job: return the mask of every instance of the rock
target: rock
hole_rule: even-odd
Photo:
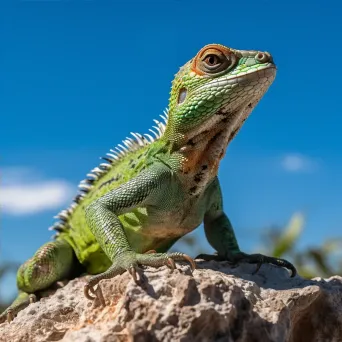
[[[108,306],[103,307],[86,299],[83,293],[83,287],[87,277],[77,278],[20,312],[13,322],[0,324],[0,341],[21,341],[25,342],[52,341],[102,342],[123,341],[188,341],[295,342],[342,341],[342,278],[337,276],[326,280],[318,278],[306,280],[298,276],[290,278],[287,270],[270,265],[263,265],[257,275],[252,275],[256,266],[243,264],[233,269],[227,262],[204,262],[198,261],[198,269],[191,275],[188,265],[178,264],[178,269],[172,273],[168,268],[164,267],[158,269],[148,268],[141,272],[139,284],[135,284],[128,273],[124,274],[113,279],[101,281],[101,287]]]

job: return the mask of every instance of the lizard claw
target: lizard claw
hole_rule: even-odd
[[[100,287],[99,283],[97,286],[95,290],[94,287],[88,283],[84,286],[84,294],[87,299],[94,301],[97,299],[99,300],[102,306],[106,306],[105,302],[101,287]],[[92,293],[93,295],[89,294]]]
[[[105,300],[103,295],[102,290],[100,285],[98,285],[95,291],[96,293],[96,297],[100,302],[103,307],[107,306],[106,305]]]
[[[183,258],[189,262],[192,272],[196,269],[196,264],[194,260],[192,258],[185,254],[183,254]]]
[[[176,266],[174,260],[172,258],[168,258],[167,261],[166,265],[171,269],[171,273],[175,270]]]
[[[137,274],[136,270],[134,266],[131,266],[128,270],[128,271],[131,275],[135,283],[137,283],[138,279],[137,281]]]
[[[29,297],[29,300],[30,304],[35,303],[37,299],[37,297],[33,294],[32,293]]]
[[[257,265],[256,269],[255,270],[252,274],[253,275],[257,274],[260,269],[262,265],[262,262],[259,262]]]
[[[84,287],[84,294],[87,299],[91,300],[95,300],[96,298],[95,291],[93,287],[94,286],[91,286],[88,282]],[[90,294],[90,292],[95,295],[95,297]]]
[[[8,309],[7,314],[7,321],[9,324],[12,320],[13,322],[14,316],[13,311],[12,309]]]
[[[170,254],[170,257],[177,261],[187,261],[190,265],[192,272],[196,269],[196,264],[194,260],[189,256],[183,253],[179,253],[178,252]]]

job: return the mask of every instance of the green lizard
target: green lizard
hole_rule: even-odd
[[[79,185],[80,194],[76,196],[72,205],[58,215],[59,221],[52,227],[57,233],[54,240],[43,245],[34,255],[19,268],[17,276],[19,295],[9,308],[0,316],[0,322],[11,321],[20,310],[36,299],[35,293],[64,278],[71,278],[74,270],[81,266],[88,273],[93,275],[85,285],[85,296],[90,299],[97,298],[104,303],[98,281],[113,277],[128,270],[136,281],[137,265],[159,266],[166,265],[173,270],[176,261],[189,261],[193,270],[196,264],[190,257],[182,253],[165,253],[179,238],[192,231],[203,222],[207,240],[218,253],[212,256],[200,255],[205,259],[225,260],[235,263],[239,262],[256,263],[258,270],[262,263],[269,263],[290,269],[293,276],[297,273],[293,265],[287,261],[257,254],[248,255],[240,251],[231,223],[224,212],[219,181],[217,177],[219,163],[225,153],[227,146],[274,80],[277,69],[269,52],[235,50],[215,43],[202,48],[194,58],[181,67],[173,80],[168,110],[163,118],[165,123],[155,120],[155,136],[132,133],[135,139],[128,138],[103,158],[106,162],[93,169]]]

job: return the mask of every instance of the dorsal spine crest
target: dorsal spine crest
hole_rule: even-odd
[[[60,232],[66,231],[68,228],[67,223],[70,216],[75,209],[81,202],[84,198],[94,187],[93,183],[97,181],[110,171],[114,167],[128,154],[136,151],[146,146],[151,144],[162,137],[165,131],[168,120],[168,109],[165,109],[160,117],[162,118],[163,122],[159,121],[155,119],[153,120],[157,126],[153,126],[149,131],[155,135],[135,133],[131,132],[132,138],[128,137],[112,149],[110,149],[110,153],[106,153],[106,157],[100,157],[107,163],[101,163],[87,174],[87,178],[82,180],[78,185],[79,193],[74,197],[73,202],[68,208],[63,210],[53,217],[59,220],[50,227],[49,230],[54,230],[58,233],[54,236],[58,236]]]

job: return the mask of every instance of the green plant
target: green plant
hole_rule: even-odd
[[[342,238],[333,238],[323,241],[321,245],[317,246],[309,246],[305,248],[299,249],[297,245],[303,231],[305,223],[305,219],[303,213],[295,213],[291,218],[287,226],[282,229],[275,227],[266,230],[262,235],[262,241],[264,241],[263,253],[292,260],[300,275],[306,278],[321,277],[328,277],[342,273],[342,256],[340,251],[342,250]]]

